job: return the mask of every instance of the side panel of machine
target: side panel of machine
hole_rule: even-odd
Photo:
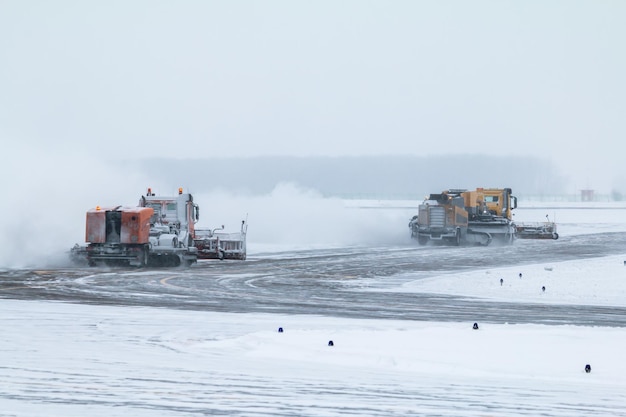
[[[149,243],[150,225],[150,219],[153,214],[153,208],[141,208],[127,209],[122,211],[120,241],[123,244],[140,244]]]
[[[429,206],[425,204],[420,204],[418,210],[418,220],[417,224],[421,226],[428,226],[430,223],[430,219],[429,212],[428,208]]]
[[[86,217],[86,231],[85,242],[92,243],[106,243],[106,228],[105,211],[97,209],[92,209],[87,212]]]
[[[468,223],[468,214],[466,210],[462,208],[455,206],[454,207],[454,220],[452,224],[453,224],[458,227],[467,227]]]

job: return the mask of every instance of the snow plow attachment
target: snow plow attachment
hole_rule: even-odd
[[[557,232],[557,228],[556,223],[547,221],[549,222],[523,223],[516,224],[517,237],[521,239],[551,239],[556,240],[560,237]]]
[[[195,228],[194,244],[198,251],[198,259],[217,259],[222,260],[227,259],[242,260],[246,260],[246,244],[247,222],[243,219],[240,232],[230,233],[224,231],[224,225],[220,228],[215,229]]]

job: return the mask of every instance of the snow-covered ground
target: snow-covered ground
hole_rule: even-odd
[[[426,292],[486,298],[510,302],[574,304],[581,305],[605,305],[626,307],[626,255],[620,255],[588,260],[581,260],[530,265],[469,271],[411,281],[391,291],[412,292]]]
[[[149,308],[111,307],[3,300],[0,306],[2,337],[0,341],[0,416],[77,416],[262,415],[317,416],[369,415],[518,416],[626,415],[626,362],[623,358],[626,332],[623,328],[587,328],[575,326],[499,325],[479,322],[479,330],[472,330],[472,323],[445,323],[341,319],[321,317],[206,313]],[[584,373],[585,364],[591,364],[591,373]]]
[[[445,323],[258,314],[232,314],[151,308],[74,305],[65,303],[1,299],[0,310],[0,416],[179,416],[183,415],[310,416],[381,416],[406,415],[457,416],[626,416],[626,328],[478,323],[480,329],[474,330],[471,322]],[[462,272],[406,282],[392,291],[445,293],[517,302],[626,306],[626,247],[624,256]],[[569,231],[576,232],[576,224],[586,225],[587,219],[572,219]],[[590,364],[590,374],[583,369]]]

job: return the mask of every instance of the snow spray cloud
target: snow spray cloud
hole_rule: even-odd
[[[408,214],[401,210],[395,211],[371,209],[361,209],[348,206],[340,198],[326,198],[316,191],[302,188],[293,183],[279,183],[269,194],[260,196],[245,196],[232,194],[225,191],[217,191],[207,194],[194,195],[195,201],[199,204],[201,213],[199,225],[212,228],[224,225],[228,231],[237,231],[241,221],[247,217],[249,226],[247,239],[249,256],[261,251],[368,245],[387,245],[402,244],[409,241]]]
[[[0,179],[4,196],[0,213],[3,220],[0,226],[0,268],[39,267],[69,264],[68,252],[75,243],[83,244],[85,237],[85,218],[87,210],[96,206],[136,205],[143,190],[148,186],[139,173],[121,170],[116,164],[103,162],[91,156],[73,152],[50,155],[37,150],[14,146],[9,159],[0,166]]]
[[[157,195],[174,195],[177,190],[163,184],[153,183],[130,165],[103,161],[88,155],[49,155],[34,149],[18,149],[12,151],[12,158],[0,167],[0,177],[6,198],[0,213],[4,220],[0,227],[0,268],[53,267],[70,265],[69,251],[74,244],[84,244],[86,211],[96,206],[136,206],[141,195],[151,186]],[[248,253],[313,248],[327,248],[343,246],[402,244],[408,240],[408,213],[379,210],[367,210],[349,207],[341,199],[324,197],[316,191],[302,188],[292,183],[279,183],[268,195],[252,196],[217,190],[203,194],[193,193],[195,202],[200,206],[199,226],[217,228],[224,225],[227,231],[238,232],[242,221],[248,219]]]

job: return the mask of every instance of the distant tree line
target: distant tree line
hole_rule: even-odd
[[[445,156],[374,156],[352,157],[273,157],[182,159],[149,159],[123,162],[139,167],[142,172],[159,183],[168,185],[174,189],[182,184],[195,192],[206,192],[220,189],[255,195],[270,193],[278,183],[291,182],[304,188],[313,189],[325,196],[356,197],[377,196],[381,198],[421,198],[428,194],[451,188],[510,187],[516,195],[546,195],[563,193],[566,186],[566,179],[558,173],[548,159],[515,156],[503,157],[480,155],[451,155]]]

